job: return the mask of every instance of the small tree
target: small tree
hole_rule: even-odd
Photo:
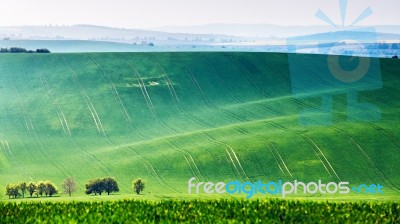
[[[62,187],[64,191],[64,193],[68,193],[70,197],[72,193],[76,191],[76,183],[73,177],[68,177],[70,178],[65,179],[62,185]]]
[[[144,180],[143,180],[140,178],[133,180],[132,185],[133,188],[136,193],[139,194],[145,189],[145,184]]]
[[[35,192],[37,188],[36,184],[33,182],[29,182],[27,185],[27,191],[29,192],[31,199],[32,197]]]
[[[18,184],[19,191],[20,189],[21,191],[23,199],[24,197],[24,196],[27,190],[27,186],[26,182],[22,182]]]
[[[119,192],[119,188],[117,183],[115,179],[110,177],[106,177],[108,178],[104,178],[100,181],[103,182],[104,182],[104,191],[107,192],[108,196],[111,192]]]

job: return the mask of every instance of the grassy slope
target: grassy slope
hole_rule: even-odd
[[[118,179],[122,193],[131,193],[130,184],[132,179],[138,177],[146,178],[148,185],[145,194],[156,194],[183,193],[187,191],[187,181],[192,175],[202,180],[218,181],[241,180],[291,180],[314,181],[320,179],[327,181],[345,180],[354,183],[382,183],[387,190],[400,188],[399,161],[400,143],[399,118],[400,91],[400,60],[381,59],[383,88],[360,93],[362,101],[373,103],[381,109],[382,119],[374,123],[346,121],[346,98],[343,93],[334,97],[334,126],[311,127],[299,125],[299,113],[307,105],[316,105],[321,101],[315,96],[301,101],[292,96],[287,54],[249,53],[101,53],[97,54],[0,55],[0,176],[0,190],[11,181],[50,179],[59,185],[66,176],[75,176],[82,191],[86,181],[92,177],[113,176]],[[311,61],[303,65],[304,69],[324,63],[324,56],[298,55],[299,59]],[[304,96],[312,95],[308,92],[303,92]]]

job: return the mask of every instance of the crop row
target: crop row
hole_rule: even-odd
[[[235,223],[240,222],[263,223],[377,223],[400,223],[400,203],[357,202],[345,203],[281,200],[272,200],[198,200],[186,201],[170,200],[154,202],[145,200],[139,201],[132,200],[93,202],[70,202],[4,203],[0,203],[0,223],[30,223],[34,222],[45,223],[123,223],[152,222],[184,222],[197,223],[201,222],[212,223],[226,222]]]

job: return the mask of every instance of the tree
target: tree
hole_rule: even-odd
[[[8,184],[6,187],[6,195],[8,195],[10,199],[11,197],[15,198],[19,197],[21,195],[19,191],[19,186],[15,184]]]
[[[107,177],[105,178],[100,178],[91,180],[85,185],[86,189],[85,193],[88,194],[92,194],[93,192],[96,196],[97,194],[101,195],[102,193],[103,192],[107,192],[108,196],[111,192],[118,192],[119,190],[118,184],[117,183],[115,179],[111,177]]]
[[[37,188],[37,195],[40,195],[42,197],[46,190],[46,186],[45,182],[41,181],[39,183],[38,181]]]
[[[95,195],[99,194],[100,196],[105,189],[104,185],[104,181],[103,183],[100,179],[93,179],[95,180],[91,180],[85,185],[86,189],[85,193],[88,194],[96,193],[95,194]]]
[[[57,188],[52,182],[48,181],[46,181],[45,184],[45,192],[46,196],[52,197],[53,195],[58,193],[58,189]]]
[[[51,53],[50,50],[46,49],[47,48],[36,49],[35,51],[33,50],[28,50],[24,48],[18,47],[12,47],[10,48],[0,48],[0,53]]]
[[[35,183],[33,182],[29,182],[27,185],[27,191],[29,192],[31,199],[33,195],[36,191],[37,187]]]
[[[399,57],[396,55],[391,58],[395,59],[398,59]]]
[[[119,188],[117,183],[115,179],[111,177],[106,177],[108,178],[104,178],[100,181],[104,182],[104,191],[107,192],[108,196],[111,192],[119,192]]]
[[[36,53],[51,53],[48,49],[44,48],[40,49],[38,49],[37,48]]]
[[[133,180],[132,185],[133,188],[136,193],[139,194],[145,189],[145,184],[144,180],[143,180],[140,178]]]
[[[68,193],[70,197],[72,193],[76,191],[76,183],[73,177],[68,177],[70,178],[65,179],[62,185],[62,187],[64,191],[64,193]]]
[[[85,189],[86,187],[85,193],[89,195],[90,194],[95,193],[96,195],[96,192],[94,192],[93,187],[94,183],[93,183],[94,181],[93,180],[89,180],[89,182],[85,184]]]
[[[10,197],[8,198],[10,199],[12,195],[12,189],[11,184],[8,184],[6,187],[6,195]]]
[[[26,51],[26,49],[25,48],[15,47],[11,47],[9,50],[9,52],[14,53],[25,53]]]
[[[24,197],[24,196],[27,190],[27,186],[26,182],[22,182],[18,184],[19,191],[20,189],[21,191],[23,199]]]

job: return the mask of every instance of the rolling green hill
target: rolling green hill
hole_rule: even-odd
[[[170,194],[187,193],[187,182],[192,176],[203,181],[257,180],[272,181],[282,180],[323,181],[348,181],[355,184],[381,183],[387,190],[397,195],[400,190],[400,60],[380,59],[382,86],[376,89],[357,92],[360,101],[374,104],[380,110],[380,119],[375,121],[350,121],[346,113],[347,99],[345,93],[327,85],[321,93],[312,89],[294,93],[287,54],[255,53],[89,53],[85,54],[0,54],[0,189],[5,189],[6,184],[12,182],[49,179],[59,185],[68,176],[76,177],[82,195],[84,186],[88,179],[105,176],[114,176],[118,180],[122,193],[133,193],[130,187],[132,178],[141,177],[147,180],[146,194]],[[302,111],[306,108],[320,105],[322,94],[333,94],[333,123],[329,125],[304,126],[299,122]],[[301,61],[305,77],[313,67],[325,65],[326,55],[291,55]],[[314,117],[324,116],[315,112]]]

